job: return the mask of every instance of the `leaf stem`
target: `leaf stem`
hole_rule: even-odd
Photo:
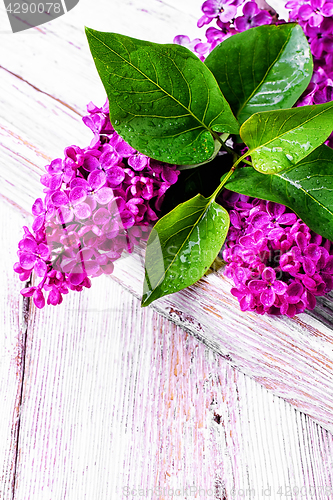
[[[223,133],[220,137],[216,132],[212,131],[211,132],[213,136],[222,146],[227,148],[227,146],[225,146],[225,142],[228,138],[230,134],[228,133]]]
[[[248,156],[248,152],[246,152],[246,153],[237,159],[233,165],[230,170],[225,176],[220,184],[211,196],[210,199],[215,200],[215,199],[223,188],[226,183],[232,175],[237,167],[242,161],[252,166],[252,163],[244,159]]]
[[[243,159],[242,161],[250,166],[253,166],[252,162],[251,162],[247,160]]]

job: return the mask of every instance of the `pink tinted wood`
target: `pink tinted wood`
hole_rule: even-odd
[[[251,490],[260,499],[262,489],[270,487],[273,498],[278,498],[278,488],[332,484],[331,464],[332,436],[307,417],[234,368],[220,356],[183,330],[150,308],[142,310],[138,300],[113,281],[101,277],[97,286],[80,294],[71,294],[63,307],[32,311],[28,327],[26,365],[16,483],[16,499],[33,500],[96,498],[134,498],[142,496],[153,500],[173,498],[239,498]]]
[[[190,3],[162,3],[151,0],[145,11],[140,2],[127,2],[111,16],[101,16],[92,6],[78,7],[54,24],[44,25],[42,29],[32,30],[29,37],[18,34],[12,37],[2,60],[0,101],[3,115],[0,125],[0,139],[2,146],[0,150],[0,193],[29,212],[34,199],[43,195],[39,179],[49,159],[61,156],[63,148],[74,143],[84,147],[90,142],[91,132],[80,122],[85,103],[93,98],[101,105],[105,97],[86,44],[82,27],[84,22],[100,29],[108,23],[115,32],[123,25],[123,33],[169,42],[180,29],[178,22],[182,19],[182,29],[194,37],[197,33],[192,31],[195,21]],[[331,298],[326,298],[314,313],[302,315],[293,320],[262,317],[249,313],[240,313],[237,302],[230,294],[230,284],[219,271],[205,278],[197,285],[176,295],[164,298],[153,305],[155,309],[199,338],[235,366],[298,408],[310,415],[328,429],[332,430],[332,367]],[[138,297],[141,295],[143,272],[142,258],[137,255],[117,263],[114,278]],[[104,3],[105,12],[112,7]]]

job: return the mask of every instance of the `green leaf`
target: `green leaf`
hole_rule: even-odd
[[[158,298],[181,290],[197,282],[204,274],[213,262],[221,248],[226,237],[229,227],[229,216],[226,210],[215,202],[212,198],[205,198],[199,194],[186,202],[179,205],[171,212],[159,220],[153,229],[148,241],[145,266],[145,280],[143,294],[142,305],[146,306]]]
[[[214,154],[214,139],[212,132],[238,133],[239,125],[232,113],[229,105],[222,94],[214,77],[205,65],[189,50],[184,47],[173,44],[163,45],[130,38],[119,34],[98,32],[90,29],[86,29],[89,45],[98,71],[108,96],[111,121],[118,133],[132,146],[139,151],[153,158],[170,163],[183,164],[192,164],[204,162]]]
[[[186,170],[190,170],[195,169],[203,165],[205,165],[213,161],[216,157],[218,154],[221,148],[221,142],[215,138],[214,143],[214,151],[212,156],[208,159],[203,162],[196,164],[192,164],[179,166],[179,170],[181,171]],[[228,134],[224,134],[227,135],[228,137]],[[221,138],[222,140],[222,135]]]
[[[253,28],[228,38],[215,48],[204,62],[214,75],[223,93],[240,123],[244,122],[253,114],[257,112],[292,107],[309,84],[313,70],[313,63],[309,45],[301,27],[296,24],[283,24],[278,26],[268,25]]]
[[[317,105],[305,106],[284,110],[256,113],[241,126],[240,133],[243,140],[249,148],[248,153],[251,157],[254,168],[262,173],[270,174],[281,172],[293,166],[307,156],[327,139],[333,129],[333,101]]]
[[[281,173],[265,175],[257,172],[251,167],[244,167],[236,170],[225,186],[228,189],[249,196],[268,200],[286,205],[298,215],[312,230],[326,238],[333,241],[333,150],[323,144],[299,163]]]

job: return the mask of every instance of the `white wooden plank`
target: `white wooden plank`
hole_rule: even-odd
[[[194,285],[178,293],[161,298],[154,302],[151,307],[180,326],[186,329],[241,370],[269,389],[312,417],[328,430],[333,431],[333,381],[332,322],[328,327],[315,316],[321,317],[321,307],[311,315],[304,313],[294,318],[261,316],[251,312],[240,312],[237,300],[230,294],[231,282],[223,276],[223,268],[206,276]],[[144,274],[143,251],[137,250],[136,254],[118,262],[112,277],[137,297],[141,297]]]
[[[100,88],[97,78],[88,76],[92,74],[92,61],[80,35],[81,23],[75,24],[76,17],[65,16],[40,29],[35,30],[33,36],[24,38],[19,34],[12,37],[13,45],[6,47],[5,63],[9,67],[2,72],[0,100],[3,113],[1,128],[0,171],[0,193],[29,211],[33,200],[43,194],[38,179],[48,158],[60,156],[64,147],[72,143],[85,146],[89,140],[89,132],[80,121],[83,104],[98,94]],[[333,405],[332,382],[332,302],[330,298],[323,299],[320,306],[313,313],[301,315],[297,319],[263,317],[250,313],[240,313],[237,302],[230,294],[230,284],[219,272],[204,279],[196,286],[178,294],[158,301],[152,307],[185,328],[228,359],[233,364],[265,386],[310,415],[328,429],[332,430],[332,411]],[[126,3],[123,11],[117,10],[116,18],[119,31],[137,29],[149,39],[151,31],[156,29],[154,36],[166,36],[159,23],[155,25],[149,12],[140,14],[141,3],[137,1],[132,4]],[[143,270],[139,257],[117,264],[115,278],[139,298],[141,293]],[[192,25],[189,3],[172,4],[175,18],[183,12],[183,18]],[[93,16],[90,7],[86,6],[81,15]],[[50,37],[61,45],[54,43],[53,49],[48,45]],[[69,67],[69,59],[76,62],[74,70]],[[153,0],[156,10],[163,4]],[[42,92],[36,89],[38,82],[42,82]],[[47,66],[44,45],[50,61]],[[68,58],[67,63],[59,64],[63,57]],[[28,64],[28,53],[35,54]],[[59,88],[55,73],[62,82]],[[131,12],[133,16],[125,17],[125,13]],[[73,80],[70,86],[68,74]],[[165,23],[169,31],[171,24]]]
[[[121,3],[100,0],[98,10],[93,3],[81,0],[77,7],[64,16],[40,27],[20,33],[2,35],[0,70],[1,75],[0,84],[1,89],[0,100],[1,111],[0,126],[0,155],[0,193],[13,200],[20,200],[21,206],[29,211],[36,196],[40,196],[41,188],[38,179],[44,171],[44,166],[53,158],[61,156],[65,147],[72,144],[85,148],[91,140],[91,133],[81,121],[81,117],[86,113],[86,104],[92,100],[99,105],[104,104],[106,96],[93,62],[84,33],[84,26],[89,25],[96,29],[114,31],[159,42],[171,42],[176,34],[187,33],[193,38],[202,32],[196,26],[196,21],[200,14],[201,1],[197,0],[168,1],[150,0],[143,3],[138,0],[126,0]]]
[[[19,211],[0,198],[1,221],[0,226],[0,234],[2,245],[0,264],[1,287],[0,294],[0,315],[1,319],[0,338],[0,419],[1,423],[0,430],[0,500],[7,500],[12,499],[17,458],[16,453],[17,449],[16,444],[20,429],[20,410],[25,350],[26,320],[27,311],[23,311],[23,301],[19,291],[22,285],[17,278],[17,274],[13,270],[13,265],[16,260],[16,252],[18,239],[22,237],[22,223],[28,224],[32,218]]]
[[[84,25],[103,31],[112,31],[134,37],[162,43],[172,43],[174,37],[179,34],[188,34],[191,38],[204,37],[205,28],[200,30],[195,24],[201,15],[201,0],[135,0],[112,1],[106,0],[99,0],[98,9],[92,1],[80,0],[79,4],[68,14],[42,26],[16,34],[1,35],[4,43],[1,49],[1,66],[23,78],[39,89],[61,100],[65,98],[65,102],[81,113],[85,112],[85,104],[94,99],[102,104],[105,100],[105,92],[97,74],[88,46],[84,31]]]
[[[51,97],[37,90],[32,86],[4,69],[0,69],[0,85],[2,89],[0,93],[0,105],[2,112],[0,123],[0,176],[1,194],[17,203],[27,211],[31,212],[31,207],[36,197],[41,197],[43,187],[39,181],[40,177],[45,171],[44,167],[54,158],[62,157],[64,148],[72,144],[88,145],[91,139],[91,134],[89,130],[81,121],[81,116]]]
[[[251,498],[261,498],[262,488],[271,488],[271,498],[298,499],[300,495],[278,496],[278,487],[333,486],[331,459],[333,436],[285,402],[230,366],[227,362],[194,338],[150,309],[141,310],[139,302],[111,280],[100,278],[99,287],[72,296],[58,308],[50,308],[39,312],[34,309],[28,331],[26,368],[21,419],[22,432],[19,439],[15,500],[51,499],[81,500],[85,498],[134,498],[133,488],[139,497],[139,489],[167,489],[161,494],[149,493],[145,497],[153,500],[160,498],[242,498],[249,489],[257,493]],[[168,492],[188,487],[187,495]],[[201,497],[193,492],[201,487]],[[314,498],[325,498],[318,493]],[[301,498],[312,498],[308,493]]]

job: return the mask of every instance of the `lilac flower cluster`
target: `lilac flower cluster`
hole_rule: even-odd
[[[314,71],[310,84],[296,104],[298,106],[318,104],[333,100],[333,2],[329,0],[289,0],[286,4],[286,8],[290,9],[289,16],[289,22],[298,22],[302,27],[310,44],[314,62]],[[175,37],[174,43],[186,46],[195,53],[203,61],[206,57],[217,45],[230,36],[256,26],[275,23],[285,23],[284,19],[277,21],[276,17],[266,10],[261,10],[254,1],[238,0],[206,0],[202,6],[203,15],[198,22],[198,28],[216,21],[216,26],[210,26],[206,31],[206,43],[197,38],[191,41],[188,36],[180,35]],[[325,144],[333,148],[333,132]],[[242,5],[243,15],[237,15],[237,10]]]
[[[307,226],[284,206],[257,199],[253,199],[224,190],[224,204],[230,211],[231,227],[227,237],[223,257],[227,263],[225,274],[234,280],[235,286],[230,292],[239,299],[241,310],[253,310],[260,314],[283,314],[291,317],[307,309],[312,310],[315,306],[317,296],[326,294],[333,289],[333,243],[312,232]],[[333,100],[333,2],[329,0],[289,0],[285,6],[290,9],[289,20],[299,22],[309,41],[314,61],[314,72],[310,84],[296,104],[298,106],[323,103]],[[187,37],[175,37],[174,42],[187,46],[203,60],[220,43],[227,38],[252,27],[268,24],[286,22],[272,15],[267,11],[259,9],[256,3],[251,1],[245,3],[241,0],[207,0],[202,7],[203,15],[198,22],[199,27],[216,21],[216,26],[210,26],[206,31],[206,42],[196,39],[192,41]],[[236,10],[243,4],[243,16],[236,16]],[[333,132],[326,144],[333,148]],[[245,153],[244,145],[239,145],[241,154]]]
[[[223,194],[223,202],[230,214],[231,226],[223,253],[223,258],[227,264],[225,271],[226,276],[233,279],[235,286],[230,292],[239,300],[241,311],[251,310],[261,314],[266,313],[276,315],[283,314],[291,317],[307,309],[312,310],[316,304],[316,296],[324,295],[333,289],[333,244],[314,232],[283,205],[271,202],[255,199],[225,190]]]
[[[291,0],[286,3],[286,8],[291,9],[289,17],[289,21],[297,21],[302,27],[307,37],[310,44],[314,62],[314,72],[310,84],[297,104],[298,106],[324,103],[333,100],[333,2],[326,0],[312,0],[304,2],[300,1]],[[333,133],[325,144],[333,148]]]
[[[94,137],[89,147],[82,149],[76,146],[67,147],[64,152],[64,159],[58,158],[46,166],[46,174],[40,179],[44,187],[45,198],[36,200],[32,208],[34,219],[31,232],[24,226],[24,238],[19,242],[18,261],[13,267],[23,281],[29,280],[32,270],[40,280],[38,284],[25,288],[20,292],[25,296],[32,296],[35,306],[41,309],[45,304],[44,292],[48,292],[47,304],[59,305],[69,290],[81,291],[85,287],[91,287],[90,277],[113,273],[114,261],[120,258],[124,251],[131,253],[135,244],[148,238],[151,227],[157,219],[166,190],[177,181],[179,172],[176,166],[155,161],[133,149],[115,132],[109,120],[108,102],[100,109],[90,102],[87,107],[89,115],[83,118],[84,123],[93,131]]]
[[[198,28],[216,21],[217,27],[210,26],[206,31],[206,37],[207,41],[203,42],[197,38],[191,41],[186,35],[179,35],[174,38],[174,43],[185,46],[197,54],[199,58],[203,61],[208,54],[221,42],[232,35],[254,27],[272,23],[273,18],[271,14],[266,10],[259,9],[257,3],[253,1],[246,2],[246,0],[206,0],[202,6],[203,15],[198,22]],[[242,15],[237,15],[238,10],[243,4]]]

